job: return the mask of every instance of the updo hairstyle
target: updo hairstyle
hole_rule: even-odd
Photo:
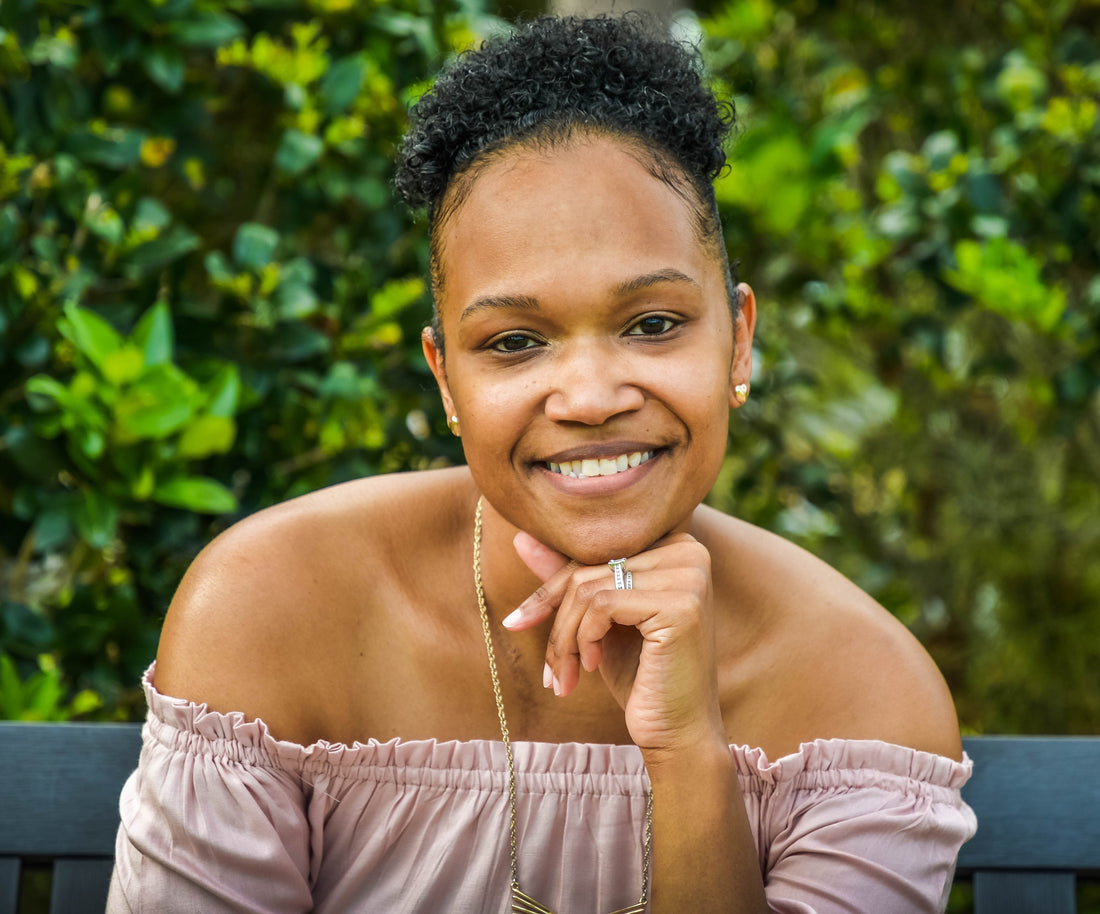
[[[431,236],[431,279],[437,299],[442,286],[440,240],[444,223],[466,197],[482,167],[516,148],[551,149],[577,137],[612,137],[622,142],[657,179],[667,184],[691,206],[700,240],[713,248],[725,268],[731,307],[736,312],[735,281],[729,270],[712,183],[726,163],[724,143],[736,117],[732,103],[718,101],[704,83],[701,63],[694,49],[658,33],[652,21],[637,14],[618,17],[576,18],[539,17],[456,57],[411,110],[409,130],[400,149],[395,184],[400,195],[411,207],[427,207]],[[438,344],[442,345],[437,312],[434,325]]]

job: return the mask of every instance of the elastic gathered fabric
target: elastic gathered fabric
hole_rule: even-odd
[[[320,741],[307,747],[273,738],[263,722],[162,695],[153,688],[154,665],[143,678],[149,708],[139,768],[125,784],[108,912],[411,912],[508,912],[509,882],[507,774],[504,747],[499,741],[374,740],[348,745]],[[874,911],[882,914],[943,911],[959,846],[975,832],[975,817],[959,796],[972,764],[877,741],[817,740],[773,762],[759,748],[731,747],[771,910],[780,914],[825,914]],[[524,890],[563,914],[615,909],[636,902],[641,881],[641,849],[648,781],[640,752],[635,746],[516,742],[518,852]]]

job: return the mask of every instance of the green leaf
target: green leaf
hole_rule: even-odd
[[[88,689],[83,689],[74,698],[69,707],[69,716],[78,716],[97,710],[103,706],[103,699],[99,694],[92,690]]]
[[[232,448],[236,432],[236,424],[231,418],[211,415],[203,415],[197,417],[187,425],[177,446],[177,456],[189,459],[199,459],[218,453],[226,453]]]
[[[41,486],[55,478],[65,465],[56,445],[33,433],[26,425],[12,425],[0,439],[0,448],[27,479]],[[52,408],[55,402],[52,398],[46,398],[51,401],[46,408]],[[44,380],[57,384],[53,379],[36,376]],[[32,409],[39,409],[32,401]]]
[[[416,277],[388,281],[377,293],[371,296],[370,313],[375,320],[382,321],[393,317],[420,300],[426,289],[425,281]]]
[[[174,349],[174,333],[171,313],[167,302],[162,300],[157,302],[147,310],[138,322],[133,333],[133,341],[143,352],[145,365],[150,367],[171,362]]]
[[[25,387],[28,402],[32,409],[38,412],[44,412],[53,409],[58,406],[64,407],[71,403],[74,396],[68,387],[53,378],[43,375],[35,375],[27,380]]]
[[[272,261],[279,239],[279,233],[270,227],[255,223],[244,223],[239,227],[234,240],[233,257],[240,266],[257,271]]]
[[[237,500],[225,486],[210,478],[193,476],[176,476],[157,485],[152,496],[154,501],[165,505],[199,512],[217,514],[231,512],[237,510]]]
[[[299,321],[289,322],[278,324],[272,340],[271,353],[274,358],[291,362],[301,361],[316,356],[326,355],[332,349],[332,341],[323,331]]]
[[[131,229],[140,235],[157,235],[172,222],[171,212],[159,201],[150,197],[141,197],[136,205]]]
[[[122,444],[144,439],[163,439],[183,428],[195,414],[199,392],[196,383],[171,364],[163,364],[150,370],[121,396],[115,405],[115,438]]]
[[[147,132],[130,128],[113,127],[97,133],[89,131],[75,131],[65,140],[65,149],[82,161],[117,169],[124,169],[136,165],[140,160],[141,147]]]
[[[231,418],[237,411],[241,389],[239,373],[236,364],[227,364],[220,369],[218,373],[206,386],[208,401],[206,409],[206,413],[211,416]]]
[[[941,171],[946,169],[954,156],[960,152],[960,147],[957,135],[953,131],[945,130],[931,134],[925,141],[922,147],[922,154],[933,171]]]
[[[125,233],[125,228],[122,218],[116,210],[106,205],[101,205],[87,215],[84,223],[90,231],[111,245],[118,245],[122,240]]]
[[[166,92],[174,95],[178,93],[183,85],[185,69],[183,59],[179,50],[174,47],[153,47],[146,50],[143,54],[142,61],[146,72],[150,79]]]
[[[978,303],[1011,319],[1024,319],[1046,332],[1052,332],[1059,324],[1065,311],[1067,299],[1065,290],[1057,286],[1049,287],[1043,282],[1039,263],[1022,246],[1003,237],[994,237],[982,242],[965,239],[955,245],[956,270],[944,270],[944,277],[949,284],[973,297]]]
[[[44,614],[23,603],[5,600],[0,605],[0,631],[3,631],[6,644],[17,643],[22,650],[32,650],[36,653],[49,649],[55,636],[55,628]]]
[[[159,268],[182,257],[198,248],[201,244],[198,236],[181,226],[176,226],[166,236],[149,241],[135,248],[124,261],[130,272],[143,273]]]
[[[144,371],[146,366],[142,351],[128,342],[122,346],[119,350],[109,355],[104,361],[102,367],[102,372],[105,379],[117,387],[121,387],[137,379]]]
[[[317,312],[319,305],[319,301],[315,292],[309,285],[297,282],[281,282],[275,293],[275,302],[280,319],[296,319],[305,318]]]
[[[94,312],[73,304],[69,304],[64,307],[65,318],[59,326],[61,333],[85,356],[100,369],[108,357],[122,346],[122,337],[107,321]]]
[[[72,532],[69,519],[69,508],[67,503],[57,503],[40,509],[35,517],[33,528],[36,548],[45,554],[68,544]]]
[[[136,396],[131,396],[119,400],[116,412],[116,438],[121,443],[129,443],[142,439],[161,439],[169,436],[183,427],[191,420],[194,412],[191,404],[183,402],[162,402],[148,403]]]
[[[22,684],[14,663],[7,654],[0,654],[0,717],[7,719],[20,719],[24,709]]]
[[[42,721],[57,719],[59,715],[59,707],[64,692],[58,672],[52,668],[30,677],[25,684],[25,699],[26,705],[22,717],[27,720]]]
[[[120,508],[111,498],[99,490],[89,489],[84,492],[82,501],[76,505],[72,515],[80,537],[93,548],[102,550],[108,547],[116,535],[120,514]]]
[[[169,30],[182,45],[213,47],[228,44],[245,33],[245,27],[239,20],[228,14],[210,11],[202,13],[192,20],[172,24]]]
[[[320,84],[320,95],[324,112],[330,116],[342,112],[352,104],[360,91],[365,73],[366,63],[363,54],[354,54],[344,58],[331,65]]]
[[[319,159],[324,147],[323,141],[319,137],[303,133],[294,129],[289,129],[282,135],[275,157],[275,165],[279,170],[292,176],[302,174]]]
[[[103,433],[97,429],[80,426],[70,430],[70,438],[80,452],[90,460],[96,461],[103,455],[106,445],[106,439]]]

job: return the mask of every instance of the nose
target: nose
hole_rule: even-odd
[[[623,353],[610,351],[610,347],[595,344],[573,343],[553,361],[550,393],[545,402],[545,411],[548,418],[558,422],[575,422],[591,426],[601,425],[615,416],[640,409],[646,398],[636,379],[631,376],[630,361]]]

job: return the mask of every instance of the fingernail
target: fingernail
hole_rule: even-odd
[[[543,683],[544,688],[548,688],[551,686],[553,679],[553,673],[548,663],[544,664]]]
[[[518,624],[522,619],[523,614],[521,609],[516,609],[506,617],[502,622],[503,627],[509,628],[516,624]]]
[[[557,677],[555,675],[553,678],[553,689],[555,696],[561,696],[561,685]]]

